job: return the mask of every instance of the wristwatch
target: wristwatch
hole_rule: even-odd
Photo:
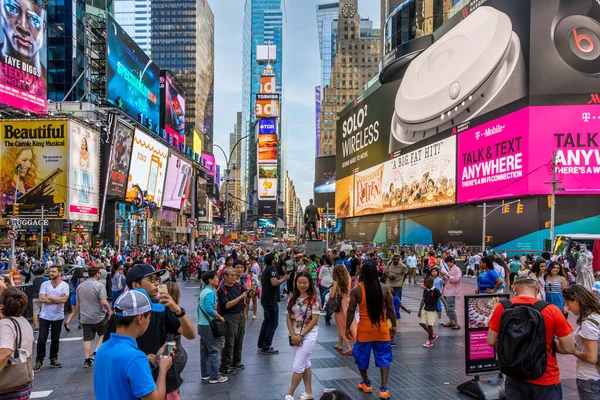
[[[181,312],[180,314],[176,314],[177,319],[178,318],[181,318],[186,315],[186,312],[184,308],[182,306],[181,308]]]

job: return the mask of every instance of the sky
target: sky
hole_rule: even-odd
[[[284,27],[283,60],[283,119],[287,129],[287,168],[303,208],[308,204],[308,200],[313,197],[313,189],[316,141],[315,104],[314,91],[320,80],[320,62],[316,15],[316,5],[331,2],[327,0],[286,0],[287,21]],[[244,5],[247,0],[208,0],[215,17],[215,71],[214,142],[224,148],[227,153],[229,148],[229,135],[233,130],[236,119],[236,112],[241,111],[242,93],[242,38]],[[379,27],[380,11],[380,2],[375,0],[359,0],[359,12],[362,18],[367,17],[374,21],[374,27]],[[225,165],[225,158],[219,149],[215,147],[214,152],[218,165]]]

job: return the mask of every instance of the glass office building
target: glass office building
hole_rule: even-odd
[[[339,10],[339,4],[337,1],[336,3],[332,3],[317,5],[317,24],[321,64],[321,87],[329,86],[331,78],[331,70],[335,53],[335,40],[334,33],[337,29]]]
[[[243,140],[243,169],[246,173],[242,174],[243,180],[242,185],[246,187],[246,201],[250,203],[249,207],[254,208],[256,202],[254,196],[256,191],[255,184],[255,177],[257,173],[256,144],[257,139],[254,128],[254,103],[256,95],[259,91],[260,76],[264,69],[264,65],[258,64],[256,56],[257,46],[271,44],[276,46],[276,61],[272,65],[277,81],[277,90],[281,95],[281,105],[285,94],[282,87],[283,75],[283,32],[285,21],[285,0],[246,0],[244,12],[243,40],[242,111],[243,136],[250,135],[248,139]],[[278,169],[282,171],[285,166],[284,156],[280,150],[278,154]],[[282,199],[281,192],[283,187],[282,172],[278,178],[278,198]],[[284,130],[279,123],[280,140],[285,139]],[[283,115],[284,109],[280,105],[280,115]]]
[[[186,98],[186,143],[191,143],[194,128],[198,132],[203,132],[203,150],[212,153],[213,133],[214,85],[214,16],[207,0],[152,0],[152,36],[151,40],[152,58],[161,69],[167,69],[175,74],[184,87]]]
[[[114,17],[117,22],[140,47],[146,54],[151,55],[151,8],[152,0],[114,0]]]

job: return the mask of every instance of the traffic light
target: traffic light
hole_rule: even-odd
[[[494,242],[493,241],[493,237],[491,236],[486,236],[485,238],[485,242],[488,243]]]
[[[505,204],[503,205],[503,209],[502,213],[505,214],[510,213],[510,204]]]
[[[523,212],[523,204],[519,202],[517,205],[517,214],[522,214]]]
[[[60,218],[64,217],[64,207],[61,205],[59,209],[59,211],[58,215]]]
[[[19,214],[19,206],[21,206],[17,203],[14,203],[13,206],[13,215],[16,216]]]
[[[552,207],[552,195],[548,195],[547,198],[547,204],[549,209],[553,208]]]
[[[545,223],[545,228],[549,229],[551,227],[551,223],[552,222],[548,221],[546,222]]]
[[[324,221],[325,221],[325,215],[323,212],[321,215],[321,220]]]
[[[117,227],[116,231],[117,237],[121,237],[121,228],[119,227]]]

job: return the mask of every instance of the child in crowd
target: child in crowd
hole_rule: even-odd
[[[397,296],[393,296],[394,301],[394,305],[396,317],[396,328],[399,329],[400,320],[401,316],[400,312],[400,308],[409,314],[412,312],[409,310],[404,306],[403,306],[401,301],[399,297]],[[394,336],[391,336],[390,346],[395,346],[395,343]],[[387,321],[388,328],[391,328],[392,326],[391,320],[390,320],[388,316]]]
[[[439,275],[439,270],[438,268],[434,268],[430,270],[431,276],[434,280],[433,284],[435,288],[439,290],[439,291],[443,296],[444,286],[444,281]],[[442,325],[443,324],[442,317],[442,305],[441,300],[438,300],[437,307],[437,317],[439,321],[439,324]]]
[[[428,334],[428,339],[422,347],[432,347],[434,339],[437,339],[437,335],[433,333],[433,326],[435,325],[437,314],[438,300],[440,300],[447,309],[447,305],[441,293],[438,289],[434,287],[434,280],[432,276],[430,276],[425,279],[425,287],[420,305],[418,314],[420,325]]]

